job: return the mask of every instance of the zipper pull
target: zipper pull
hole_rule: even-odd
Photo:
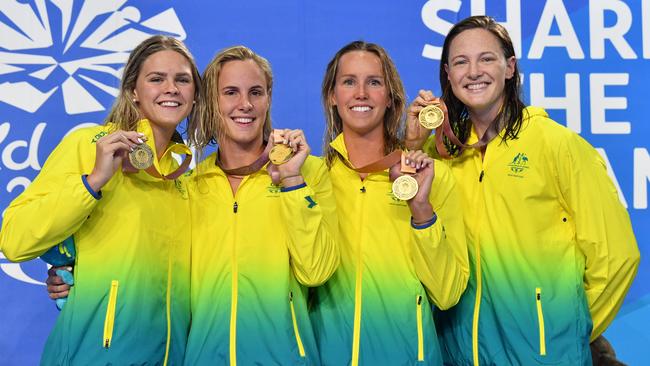
[[[294,292],[290,291],[289,296],[289,301],[292,302],[293,298],[293,293]]]
[[[417,305],[421,305],[422,297],[420,294],[417,299]]]
[[[235,201],[233,205],[233,213],[237,213],[238,207],[238,203]]]
[[[363,185],[360,189],[360,190],[361,193],[365,193],[366,191],[365,185],[364,187]]]
[[[105,339],[104,348],[107,348],[108,350],[109,346],[109,341],[110,343],[109,339]]]
[[[484,175],[484,171],[482,170],[479,177],[479,182],[482,182]]]

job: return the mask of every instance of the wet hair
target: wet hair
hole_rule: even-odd
[[[108,115],[105,120],[105,123],[114,123],[117,129],[128,130],[135,130],[139,120],[143,118],[137,104],[134,99],[134,90],[136,86],[137,79],[144,63],[150,56],[158,52],[168,50],[174,51],[185,57],[190,65],[195,89],[193,102],[199,103],[199,92],[201,84],[200,74],[193,57],[182,41],[168,36],[160,35],[155,35],[146,39],[133,49],[124,68],[119,93]],[[194,114],[197,108],[193,108],[190,117]]]
[[[455,37],[465,31],[473,29],[484,29],[496,37],[500,44],[503,55],[506,60],[515,56],[514,46],[506,29],[492,18],[487,16],[480,15],[469,17],[455,24],[449,32],[444,41],[440,63],[439,77],[442,93],[442,97],[448,109],[449,120],[453,131],[462,143],[466,143],[469,137],[472,126],[466,106],[455,96],[450,85],[445,67],[448,63],[449,52],[450,46]],[[509,139],[516,139],[521,129],[523,121],[523,112],[525,105],[521,99],[521,85],[519,69],[516,58],[515,60],[513,76],[509,79],[505,80],[503,105],[490,127],[498,133],[503,129],[503,142]],[[458,156],[463,149],[444,137],[443,141],[446,148],[452,156]]]
[[[201,98],[205,102],[198,106],[197,111],[190,120],[188,131],[190,142],[201,149],[208,145],[218,143],[218,141],[225,137],[226,130],[224,118],[221,114],[219,104],[219,88],[218,81],[223,65],[231,61],[243,61],[252,60],[262,71],[265,77],[267,86],[266,91],[269,98],[269,107],[266,114],[263,129],[263,136],[266,141],[272,129],[270,105],[272,95],[273,77],[270,62],[245,46],[235,46],[219,51],[203,72],[203,84],[200,92]]]
[[[406,98],[403,85],[394,63],[384,48],[376,44],[362,41],[354,41],[341,48],[329,63],[322,84],[322,101],[325,111],[326,125],[326,133],[324,139],[323,154],[329,167],[338,153],[329,145],[342,131],[342,120],[335,105],[333,105],[331,100],[336,84],[336,79],[341,57],[349,52],[358,51],[364,51],[376,55],[380,60],[387,89],[389,93],[390,106],[386,111],[384,117],[384,150],[386,154],[401,147],[404,128],[404,117],[406,106]]]

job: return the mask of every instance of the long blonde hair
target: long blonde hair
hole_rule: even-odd
[[[266,114],[263,129],[264,139],[268,138],[272,128],[270,107],[272,94],[273,77],[270,63],[250,49],[244,46],[235,46],[223,50],[216,54],[203,73],[203,84],[200,92],[201,98],[204,102],[199,105],[195,114],[190,119],[188,131],[189,140],[200,149],[212,144],[217,143],[225,137],[225,122],[219,108],[219,88],[218,81],[223,65],[231,61],[241,61],[252,60],[259,66],[265,77],[267,85],[267,92],[269,99],[269,107]]]
[[[199,72],[193,57],[186,46],[181,41],[171,37],[162,35],[156,35],[146,39],[133,49],[124,68],[118,96],[105,120],[105,123],[114,123],[117,129],[128,130],[135,130],[138,122],[142,117],[138,107],[134,99],[134,91],[137,79],[143,64],[148,57],[160,51],[169,50],[175,51],[186,58],[190,65],[192,70],[192,76],[195,87],[194,96],[194,102],[199,104],[200,98],[199,92],[201,85],[201,80]],[[195,106],[190,114],[190,119],[197,109]]]

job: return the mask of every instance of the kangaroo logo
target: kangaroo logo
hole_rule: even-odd
[[[113,86],[119,81],[130,50],[152,34],[166,34],[182,40],[186,38],[186,34],[173,8],[168,9],[147,19],[142,20],[141,11],[134,6],[125,5],[129,0],[66,0],[22,0],[18,1],[0,1],[0,78],[0,101],[25,111],[33,113],[40,109],[50,97],[60,89],[63,97],[65,112],[70,115],[101,111],[107,109],[92,94],[99,95],[106,100],[106,94],[117,97],[119,90]]]
[[[511,176],[523,177],[523,173],[530,167],[528,165],[529,161],[528,157],[523,153],[517,153],[514,157],[511,162],[508,166],[513,174],[508,174]]]

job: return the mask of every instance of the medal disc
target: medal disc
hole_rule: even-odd
[[[417,193],[419,188],[416,179],[409,175],[402,175],[396,179],[393,183],[392,188],[393,193],[396,198],[406,201],[412,199]]]
[[[280,165],[286,163],[294,154],[292,149],[288,145],[282,144],[276,144],[269,152],[269,159],[272,163],[276,165]]]
[[[444,119],[444,114],[441,108],[436,105],[428,105],[420,111],[418,116],[419,122],[422,126],[428,129],[434,129],[441,125]]]
[[[145,144],[141,144],[134,147],[133,151],[128,154],[130,163],[137,169],[143,170],[149,168],[153,163],[153,152],[149,146]]]

